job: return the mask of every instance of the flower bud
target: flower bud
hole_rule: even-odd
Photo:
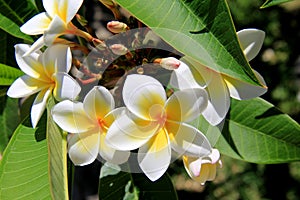
[[[124,45],[120,44],[114,44],[110,46],[110,48],[114,54],[119,55],[125,55],[128,51],[128,50]]]
[[[117,33],[126,32],[124,31],[128,30],[128,26],[125,23],[117,21],[110,21],[112,22],[108,22],[107,25],[107,29],[113,33]]]
[[[172,70],[177,69],[180,65],[180,61],[177,59],[173,57],[168,57],[166,58],[156,59],[155,58],[154,63],[158,63],[164,68],[168,70]]]
[[[220,159],[220,154],[218,150],[216,149],[212,149],[212,151],[210,155],[204,157],[196,158],[187,156],[183,156],[183,160],[184,166],[187,172],[192,179],[204,185],[206,181],[211,181],[215,179],[216,175],[216,171],[217,167],[222,167],[222,163]]]

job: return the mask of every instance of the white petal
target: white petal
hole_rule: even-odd
[[[172,146],[172,147],[175,151],[181,155],[183,154],[186,155],[190,156],[199,157],[206,156],[210,154],[212,150],[211,146],[205,135],[199,131],[199,130],[192,126],[188,124],[182,123],[180,124],[171,122],[167,122],[165,126],[168,132]]]
[[[101,86],[95,86],[85,97],[83,102],[84,108],[84,109],[90,117],[96,120],[98,119],[102,119],[103,121],[104,117],[115,107],[113,96],[111,94],[105,87]]]
[[[190,69],[184,62],[180,61],[181,63],[179,67],[172,72],[170,80],[170,84],[171,86],[180,90],[191,88],[198,88],[200,87],[198,83],[196,82],[192,73]]]
[[[95,127],[98,127],[96,123],[97,122],[91,121],[91,120],[86,114],[83,108],[83,104],[79,102],[72,102],[68,100],[65,100],[55,105],[52,109],[52,116],[54,121],[64,130],[71,133],[80,133],[95,129]]]
[[[69,156],[73,163],[80,166],[87,165],[91,163],[97,158],[99,146],[100,138],[100,133],[96,131],[91,131],[77,134],[73,134],[68,137],[68,150]]]
[[[183,160],[184,166],[187,172],[191,178],[193,178],[199,176],[200,174],[202,162],[202,158],[201,157],[199,158],[190,157],[186,156],[183,156]]]
[[[212,164],[213,164],[217,163],[220,158],[220,152],[216,149],[212,149],[212,151],[210,155],[208,156],[210,159]]]
[[[48,28],[44,33],[44,41],[47,46],[48,46],[52,45],[55,39],[64,33],[67,29],[67,25],[65,23],[59,16],[55,15],[55,16],[52,20]]]
[[[36,52],[40,50],[45,44],[44,43],[44,36],[42,36],[34,42],[28,50],[23,56],[28,56],[34,52]]]
[[[53,76],[56,81],[56,85],[53,92],[54,97],[59,101],[66,100],[64,99],[69,99],[73,100],[77,97],[80,92],[81,88],[77,81],[75,80],[69,75],[66,73],[61,72],[54,74],[54,76]]]
[[[45,79],[44,74],[44,70],[42,65],[43,64],[38,61],[40,54],[40,52],[36,53],[37,52],[34,52],[27,56],[24,56],[25,53],[29,51],[30,47],[30,45],[24,44],[18,44],[16,45],[15,46],[15,55],[18,65],[23,72],[32,77],[35,78]]]
[[[139,75],[133,74],[135,75],[129,75],[126,80],[124,84],[123,91],[123,99],[125,104],[129,110],[137,116],[143,119],[147,120],[151,120],[150,111],[153,106],[155,107],[164,106],[166,98],[165,90],[164,89],[160,82],[153,78],[149,76],[143,75]]]
[[[240,42],[241,46],[248,61],[250,61],[255,57],[256,57],[260,50],[263,44],[264,38],[265,38],[265,34],[263,31],[256,29],[244,29],[236,33]]]
[[[266,84],[263,78],[257,71],[253,70],[253,71],[257,78],[263,86],[259,86],[250,84],[236,79],[230,77],[224,76],[224,79],[228,87],[230,94],[231,97],[239,100],[243,100],[257,97],[265,93],[267,90]]]
[[[36,35],[43,34],[45,30],[47,30],[49,25],[51,21],[51,18],[44,12],[38,14],[33,17],[23,25],[20,28],[21,31],[26,34],[31,35]]]
[[[71,68],[72,62],[72,55],[69,46],[60,44],[54,44],[56,45],[52,45],[48,48],[46,50],[43,55],[43,64],[45,68],[45,71],[47,71],[49,75],[50,76],[56,72],[64,72],[68,73]]]
[[[216,73],[214,73],[212,81],[210,83],[207,88],[209,95],[210,101],[209,99],[207,107],[202,113],[205,118],[210,124],[215,125],[219,124],[225,117],[229,109],[230,105],[230,98],[228,89],[226,84],[223,79],[223,78],[220,74]]]
[[[208,97],[207,93],[204,89],[198,88],[195,88],[191,89],[186,89],[179,91],[177,91],[171,95],[167,101],[166,106],[167,119],[179,122],[184,121],[186,122],[191,121],[199,117],[203,110],[207,107],[208,101]]]
[[[112,148],[105,143],[105,139],[106,135],[102,133],[100,137],[100,143],[99,152],[100,156],[106,160],[107,161],[114,164],[120,164],[125,163],[128,159],[130,155],[130,151],[119,151]]]
[[[67,23],[71,21],[74,17],[80,8],[83,2],[83,0],[61,0],[60,3],[59,7],[61,15],[65,15],[65,22]],[[62,14],[63,13],[65,14]]]
[[[31,120],[33,128],[35,128],[43,113],[46,107],[46,104],[49,97],[51,93],[51,89],[45,89],[41,91],[40,91],[36,97],[31,108]]]
[[[60,0],[43,0],[43,6],[45,9],[48,15],[52,16],[50,17],[52,18],[58,13],[58,9]]]
[[[125,108],[127,107],[118,107],[120,108],[116,108],[112,110],[104,117],[104,121],[108,128],[109,127],[110,127],[113,122],[118,118],[123,115],[127,113],[125,112],[127,112],[129,111]]]
[[[9,97],[16,98],[26,97],[31,95],[43,89],[48,87],[49,85],[46,83],[30,77],[31,76],[25,75],[23,75],[14,81],[7,92],[7,94]]]
[[[188,56],[185,56],[180,59],[187,64],[194,78],[198,85],[199,85],[202,87],[204,87],[208,85],[212,79],[214,77],[212,77],[215,72],[209,68],[203,65],[199,62]]]
[[[145,174],[151,181],[155,181],[161,177],[166,171],[167,170],[171,160],[171,149],[169,144],[169,140],[168,136],[165,131],[161,131],[155,135],[151,140],[141,147],[140,148],[138,152],[138,159],[139,165]]]
[[[109,128],[106,137],[106,143],[113,148],[124,151],[136,149],[143,145],[144,144],[155,134],[158,129],[158,124],[151,123],[147,122],[144,123],[146,124],[139,123],[139,124],[133,121],[128,115],[129,114],[124,114],[115,120],[115,121]]]

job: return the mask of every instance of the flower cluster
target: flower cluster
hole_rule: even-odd
[[[202,183],[215,178],[217,166],[221,166],[220,155],[219,151],[212,146],[206,136],[197,128],[190,124],[201,115],[213,126],[220,124],[224,119],[228,111],[230,103],[230,97],[238,99],[246,99],[256,97],[264,93],[267,88],[251,85],[209,69],[191,58],[164,50],[154,48],[162,41],[148,28],[133,32],[130,37],[131,41],[126,40],[126,44],[106,42],[94,37],[88,32],[82,30],[86,25],[80,28],[75,26],[72,21],[75,16],[79,22],[85,21],[77,13],[84,0],[43,0],[43,5],[46,11],[35,16],[21,27],[21,31],[30,35],[42,35],[33,45],[19,44],[15,46],[16,61],[20,68],[26,74],[19,78],[12,84],[7,93],[9,97],[22,98],[37,93],[36,97],[31,108],[31,118],[32,126],[36,127],[46,107],[47,101],[51,95],[58,101],[51,111],[52,117],[59,127],[68,133],[68,155],[75,165],[88,165],[100,157],[106,161],[115,164],[122,164],[128,161],[133,152],[137,152],[137,160],[140,168],[150,180],[154,181],[160,178],[166,171],[175,155],[182,157],[186,169],[191,178]],[[261,47],[264,36],[264,32],[254,29],[248,29],[236,33],[248,61],[255,57]],[[124,22],[112,21],[107,24],[107,29],[114,35],[121,34],[123,38],[135,24],[128,25]],[[72,56],[72,50],[80,50],[84,55],[96,52],[96,59],[93,66],[87,66],[79,59]],[[111,10],[117,20],[123,19],[116,3],[111,0],[99,0]],[[86,40],[89,45],[82,46],[75,41],[70,41],[65,38],[65,34],[73,34]],[[258,73],[254,72],[261,83],[265,84],[262,77]],[[84,86],[91,89],[86,93],[82,90]],[[44,46],[48,48],[43,52],[39,50]],[[149,45],[154,49],[149,54]],[[168,77],[166,81],[160,77]]]

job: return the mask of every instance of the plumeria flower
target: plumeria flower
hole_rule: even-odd
[[[58,36],[65,34],[75,34],[81,36],[88,36],[82,31],[81,31],[72,24],[71,21],[74,17],[81,6],[84,0],[43,0],[43,5],[46,12],[39,13],[33,17],[23,25],[20,29],[23,33],[30,35],[38,35],[43,34],[43,36],[41,37],[33,44],[31,49],[26,53],[28,54],[34,51],[39,49],[45,45],[50,46]]]
[[[122,150],[133,150],[139,148],[138,153],[138,162],[141,169],[150,180],[154,181],[161,177],[167,169],[171,160],[171,148],[181,155],[184,154],[199,157],[211,154],[211,147],[209,142],[205,136],[197,129],[186,123],[191,121],[198,117],[206,107],[207,103],[207,94],[205,90],[199,88],[182,90],[174,93],[167,99],[165,91],[160,82],[150,76],[133,74],[128,76],[124,83],[123,92],[123,100],[129,112],[119,117],[109,128],[106,139],[108,144],[117,149]]]
[[[33,103],[31,110],[31,121],[34,128],[36,126],[45,109],[47,100],[52,93],[55,99],[59,101],[66,99],[75,99],[79,94],[81,89],[78,83],[71,76],[67,74],[71,68],[72,62],[72,56],[70,48],[65,45],[53,45],[46,49],[44,53],[39,52],[35,52],[27,56],[23,56],[30,48],[30,46],[26,44],[17,44],[15,47],[15,55],[17,63],[21,69],[25,74],[17,79],[10,87],[7,93],[7,95],[13,98],[20,98],[29,96],[33,94],[38,93]]]
[[[204,185],[206,181],[210,181],[215,180],[217,167],[221,167],[222,163],[220,159],[220,154],[218,150],[216,149],[212,149],[212,151],[210,155],[203,157],[198,158],[186,156],[183,156],[183,160],[184,166],[187,172],[192,179]]]
[[[114,109],[115,105],[113,97],[107,89],[101,86],[95,86],[85,97],[83,102],[72,102],[68,100],[63,101],[55,105],[52,110],[52,115],[55,122],[64,130],[70,133],[68,139],[68,152],[70,158],[75,165],[86,165],[92,163],[97,158],[98,154],[107,161],[114,164],[120,164],[126,162],[131,152],[119,151],[114,149],[106,145],[105,140],[107,130],[118,115],[121,115],[123,108]]]
[[[240,100],[253,98],[264,94],[267,90],[266,84],[262,76],[257,71],[253,70],[253,71],[257,78],[263,86],[256,86],[225,75],[212,70],[189,57],[183,57],[181,60],[182,62],[179,68],[174,70],[173,75],[172,73],[170,84],[180,89],[193,88],[206,88],[209,95],[209,99],[207,109],[203,111],[203,115],[208,122],[213,125],[218,125],[225,118],[230,106],[230,97]],[[248,61],[252,60],[258,53],[262,46],[265,34],[264,32],[256,29],[245,29],[238,32],[237,35],[245,55]]]

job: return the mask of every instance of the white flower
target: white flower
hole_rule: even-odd
[[[43,5],[46,12],[39,13],[33,17],[23,25],[20,29],[23,33],[30,35],[36,35],[45,34],[37,40],[32,46],[30,50],[26,53],[28,54],[34,51],[39,49],[46,44],[47,46],[51,45],[56,38],[61,35],[69,32],[72,33],[78,29],[70,22],[74,17],[81,6],[84,0],[43,0]]]
[[[60,101],[64,99],[75,99],[80,92],[81,89],[79,85],[72,77],[67,74],[71,68],[72,62],[72,55],[69,47],[64,45],[55,45],[51,46],[43,53],[39,52],[30,54],[29,56],[22,56],[29,50],[30,46],[25,44],[17,44],[15,47],[15,52],[16,60],[20,68],[25,74],[17,79],[10,87],[7,93],[7,95],[13,98],[17,98],[26,97],[36,93],[38,93],[32,106],[31,111],[31,121],[34,128],[36,126],[45,109],[47,100],[52,93],[56,100]]]
[[[160,82],[148,75],[128,75],[123,88],[123,99],[126,106],[130,112],[119,117],[109,128],[106,139],[108,144],[117,149],[122,150],[131,150],[139,148],[138,153],[138,159],[139,165],[142,170],[150,180],[154,181],[161,177],[167,169],[170,163],[171,157],[171,148],[180,154],[184,154],[198,157],[208,155],[211,151],[211,147],[209,142],[203,134],[198,130],[185,122],[189,122],[197,118],[206,107],[207,103],[207,95],[205,90],[199,88],[195,89],[188,89],[176,92],[167,99],[165,91]]]
[[[107,130],[111,123],[121,114],[124,109],[122,108],[114,109],[114,99],[108,90],[101,86],[96,86],[85,96],[83,103],[79,102],[63,101],[54,106],[52,110],[52,115],[55,122],[64,130],[70,133],[68,140],[68,151],[70,158],[75,165],[86,165],[91,163],[96,159],[98,154],[107,161],[116,164],[120,164],[126,162],[131,152],[118,151],[106,145],[105,140]]]
[[[206,181],[211,181],[215,179],[216,175],[216,171],[217,167],[221,167],[222,163],[220,159],[220,154],[218,150],[216,149],[212,149],[212,153],[210,155],[203,157],[197,158],[193,157],[183,156],[183,160],[184,166],[187,172],[192,179],[204,185]]]
[[[171,79],[170,84],[180,89],[193,88],[206,88],[209,95],[209,100],[207,108],[202,114],[209,123],[213,125],[217,125],[225,118],[230,106],[230,97],[241,100],[257,97],[265,93],[267,90],[266,84],[262,76],[254,70],[253,71],[257,78],[263,86],[252,85],[237,79],[225,75],[212,70],[189,57],[183,57],[181,60],[183,61],[178,69],[174,70]],[[245,29],[237,33],[241,46],[248,61],[254,58],[258,53],[263,43],[265,32],[255,29]]]

